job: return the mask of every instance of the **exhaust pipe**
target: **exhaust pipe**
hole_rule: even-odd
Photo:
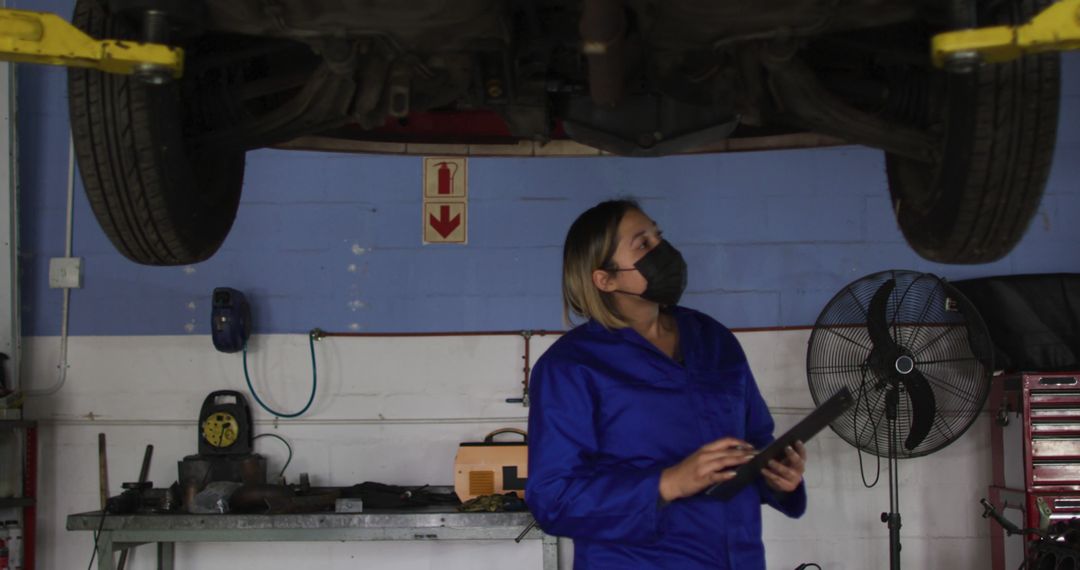
[[[627,23],[623,0],[584,0],[584,8],[579,28],[583,43],[582,49],[588,60],[589,87],[592,99],[597,105],[616,106],[622,99],[624,94],[625,72],[625,42]]]

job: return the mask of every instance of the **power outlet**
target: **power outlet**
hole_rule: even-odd
[[[49,264],[49,288],[80,288],[82,284],[81,265],[81,258],[73,257],[66,258],[51,258]]]

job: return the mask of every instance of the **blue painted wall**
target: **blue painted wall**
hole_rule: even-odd
[[[95,222],[79,185],[76,190],[74,255],[84,258],[84,288],[72,291],[71,334],[82,335],[208,334],[210,290],[221,285],[245,290],[253,303],[259,333],[297,333],[309,330],[416,331],[561,328],[559,283],[561,243],[575,215],[600,200],[623,195],[637,197],[689,260],[691,281],[684,303],[706,311],[732,327],[809,325],[835,291],[859,276],[891,267],[929,271],[951,278],[1080,270],[1080,95],[1080,56],[1066,56],[1064,94],[1057,158],[1043,205],[1023,242],[1005,260],[981,266],[941,266],[920,260],[905,244],[891,213],[881,152],[856,147],[653,159],[471,159],[470,166],[469,244],[465,246],[421,245],[421,158],[268,151],[249,153],[243,200],[231,235],[214,259],[185,269],[136,266],[116,253]],[[61,292],[47,288],[48,258],[63,255],[67,132],[65,72],[54,68],[19,66],[19,145],[23,318],[25,335],[59,334]],[[22,0],[15,7],[71,13],[68,0]]]

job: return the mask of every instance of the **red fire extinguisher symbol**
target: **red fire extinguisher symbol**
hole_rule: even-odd
[[[437,187],[439,195],[448,195],[453,193],[453,182],[457,171],[458,165],[453,163],[443,162],[439,162],[434,165],[438,167],[437,178]],[[450,167],[453,167],[452,171]]]

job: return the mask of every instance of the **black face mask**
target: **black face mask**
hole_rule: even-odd
[[[687,266],[680,252],[666,241],[662,241],[633,265],[634,269],[616,269],[616,271],[637,271],[647,280],[647,286],[645,291],[639,294],[622,291],[617,292],[636,295],[663,306],[671,306],[677,304],[687,285]]]

